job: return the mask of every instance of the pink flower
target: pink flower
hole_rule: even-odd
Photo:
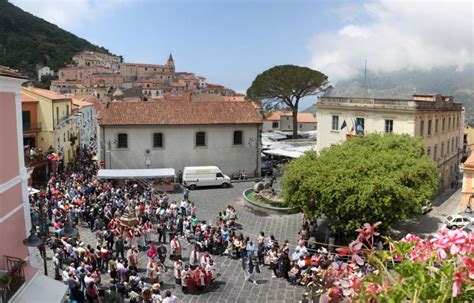
[[[366,285],[366,292],[371,295],[373,295],[380,294],[382,291],[382,287],[379,285],[375,283],[370,283]]]
[[[462,260],[462,262],[465,266],[468,272],[468,275],[470,279],[474,279],[474,258],[472,257],[464,257]]]
[[[447,256],[446,250],[449,250],[450,254],[453,255],[459,254],[464,255],[469,253],[472,249],[470,241],[470,236],[465,232],[458,229],[456,230],[450,230],[446,233],[446,227],[444,227],[436,233],[431,241],[435,249],[437,249],[437,254],[440,259],[445,259]]]
[[[417,243],[421,240],[420,239],[418,236],[411,234],[407,234],[404,238],[400,240],[400,242],[409,243]]]
[[[455,273],[455,280],[453,285],[452,294],[453,297],[456,297],[461,294],[461,291],[463,279],[462,274],[461,272],[457,270]]]
[[[373,225],[369,224],[370,223],[365,223],[363,227],[356,230],[359,234],[359,237],[366,240],[370,239],[371,237],[380,235],[377,231],[376,233],[376,229],[382,222],[379,221]]]
[[[347,256],[350,255],[352,256],[352,260],[358,264],[359,265],[363,265],[365,261],[361,258],[359,254],[363,252],[362,251],[361,249],[363,244],[360,242],[356,240],[356,241],[351,242],[348,247],[340,248],[336,249],[339,254],[343,256]]]

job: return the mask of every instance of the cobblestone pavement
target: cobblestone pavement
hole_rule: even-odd
[[[166,264],[168,270],[163,279],[164,283],[162,290],[170,289],[178,298],[180,302],[297,302],[302,298],[303,288],[292,286],[284,279],[271,277],[272,271],[266,267],[262,269],[258,279],[258,286],[245,280],[240,260],[232,260],[226,257],[214,256],[218,277],[209,289],[199,294],[183,294],[180,287],[175,286],[171,262],[167,259]],[[200,220],[210,220],[214,223],[215,217],[230,204],[236,209],[239,227],[238,233],[242,231],[245,235],[255,240],[260,231],[264,231],[266,235],[273,234],[280,243],[289,238],[291,244],[296,242],[296,238],[302,219],[302,214],[284,215],[271,215],[253,211],[245,207],[242,200],[242,193],[244,189],[253,186],[253,182],[233,183],[231,188],[224,189],[218,188],[200,189],[191,191],[189,197],[195,204],[197,208],[197,215]],[[81,238],[86,243],[95,245],[95,238],[88,228],[79,227]],[[147,261],[146,252],[140,252],[139,266],[144,267]],[[54,273],[51,260],[48,260],[48,275],[53,277]],[[183,257],[187,260],[191,247],[184,247]],[[178,201],[182,199],[182,194],[171,194],[171,199]],[[37,258],[39,267],[42,271],[42,261],[38,254]],[[108,275],[104,274],[103,281],[108,281]],[[51,257],[51,250],[48,249],[48,257]],[[140,273],[144,274],[143,268]]]

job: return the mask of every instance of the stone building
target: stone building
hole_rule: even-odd
[[[240,170],[245,170],[248,176],[258,175],[260,168],[260,148],[259,139],[261,127],[261,118],[253,104],[249,102],[218,102],[214,101],[186,102],[162,101],[134,102],[123,102],[117,101],[110,103],[101,113],[99,140],[98,146],[102,146],[101,155],[101,160],[105,162],[105,168],[121,169],[132,168],[173,168],[177,171],[182,170],[186,166],[201,166],[214,165],[219,167],[225,173],[229,175]]]
[[[317,150],[321,152],[322,149],[341,142],[354,135],[362,135],[370,133],[395,133],[421,137],[424,143],[426,152],[437,164],[441,181],[440,187],[454,186],[457,181],[459,171],[458,167],[462,148],[463,129],[464,127],[462,103],[454,103],[453,97],[437,95],[415,95],[409,100],[399,99],[363,98],[341,97],[320,97],[316,105],[318,126],[317,139]]]

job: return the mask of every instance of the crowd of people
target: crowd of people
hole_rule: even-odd
[[[156,193],[148,183],[136,181],[118,184],[96,179],[97,165],[89,151],[84,150],[79,152],[76,159],[66,169],[55,174],[49,181],[46,190],[31,196],[32,221],[40,231],[50,228],[39,224],[38,214],[45,214],[54,230],[54,236],[49,244],[53,252],[53,262],[56,279],[62,280],[68,285],[71,302],[98,302],[98,298],[112,292],[132,302],[175,302],[177,298],[168,291],[163,294],[162,288],[166,277],[170,277],[184,293],[198,293],[209,287],[217,277],[215,256],[225,256],[240,260],[246,279],[258,285],[258,276],[262,266],[268,266],[273,272],[273,278],[284,278],[294,285],[307,285],[318,280],[329,269],[339,266],[345,260],[324,247],[315,245],[316,223],[312,221],[305,222],[299,234],[299,241],[290,252],[290,242],[286,239],[282,245],[271,235],[266,237],[264,232],[253,236],[255,241],[236,230],[237,215],[233,206],[229,205],[211,221],[197,219],[195,202],[189,201],[189,191],[184,191],[183,199],[179,202],[174,201],[165,193]],[[89,228],[95,235],[95,243],[85,243],[80,236],[68,237],[64,227],[69,223]],[[140,251],[146,252],[146,258],[140,258]],[[45,247],[40,247],[41,252],[45,257]],[[371,269],[361,268],[361,273]],[[190,253],[184,253],[186,245]]]

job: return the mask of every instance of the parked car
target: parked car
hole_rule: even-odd
[[[422,207],[422,214],[426,214],[427,213],[433,209],[432,204],[433,203],[429,200],[426,200],[424,205]]]
[[[230,180],[229,176],[225,175],[218,167],[214,166],[196,166],[194,167],[185,167],[183,171],[183,181],[189,189],[194,189],[201,186],[221,186],[225,188],[230,186]]]
[[[473,219],[459,215],[451,215],[446,218],[444,223],[446,224],[448,228],[455,229],[459,227],[460,228],[464,228],[468,226],[473,223]]]
[[[272,162],[266,161],[261,163],[261,176],[263,177],[269,175],[273,175],[273,167],[271,163]]]

